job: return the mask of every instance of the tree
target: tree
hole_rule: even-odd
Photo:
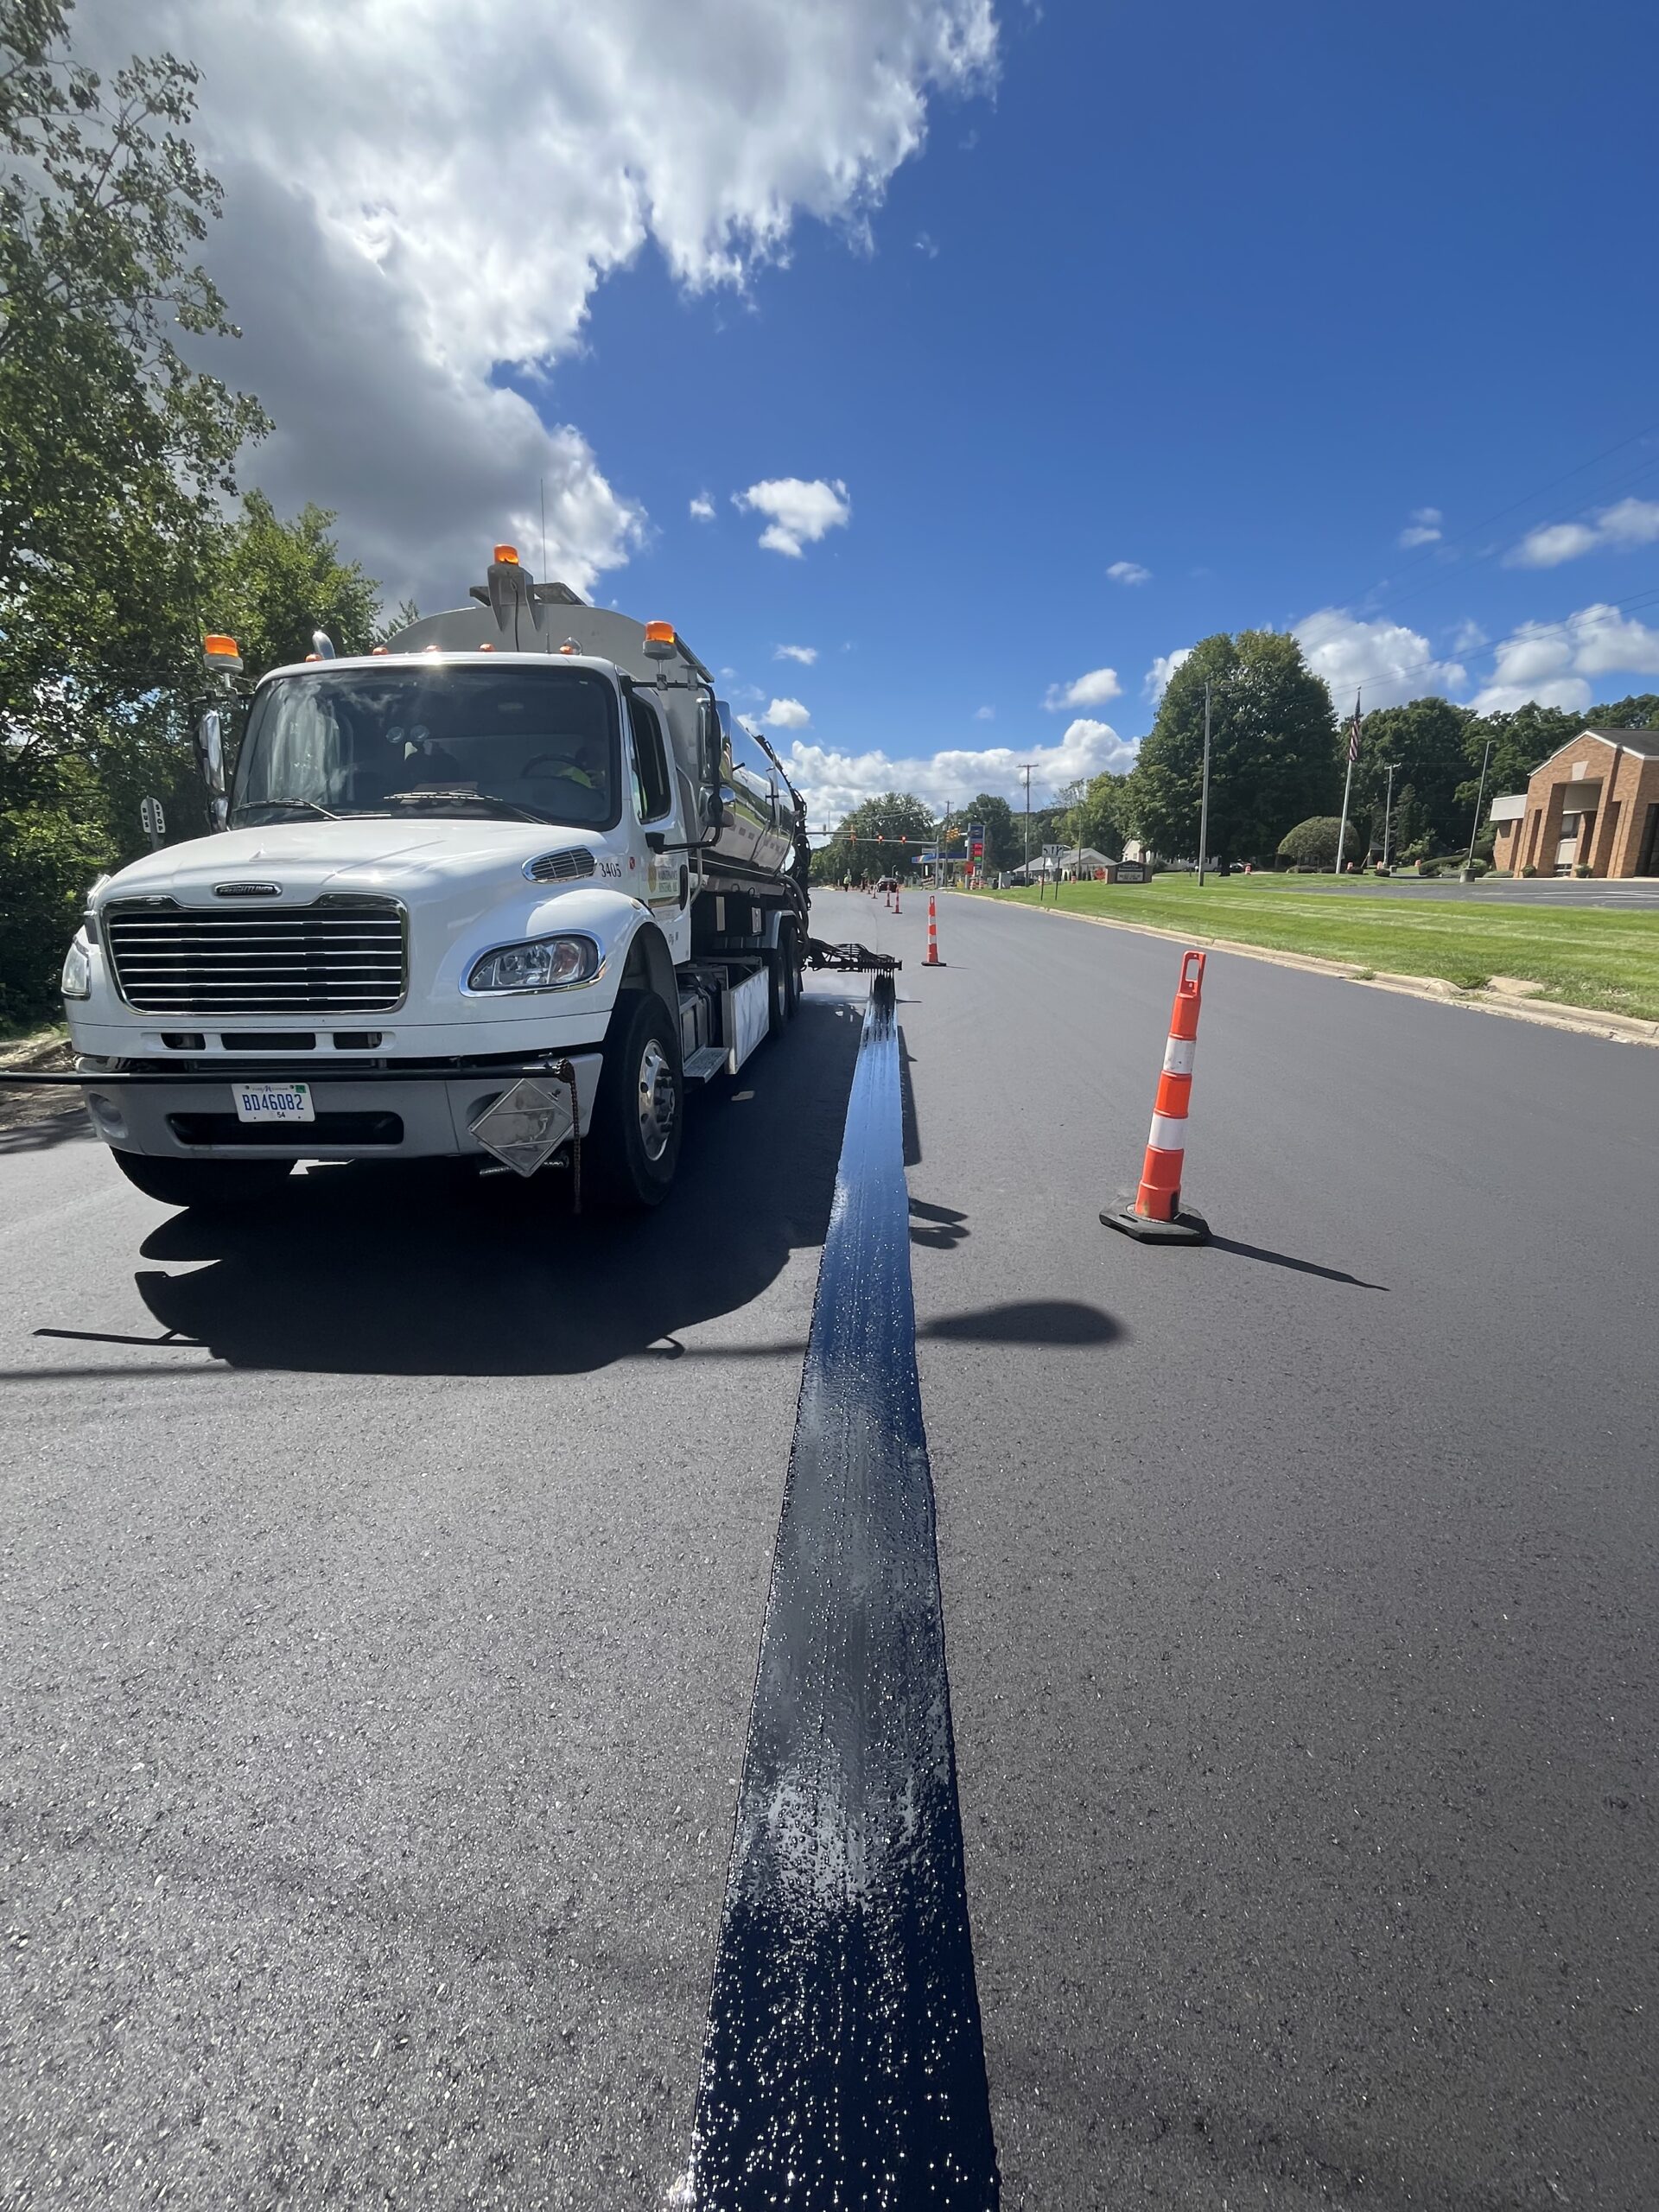
[[[1315,812],[1333,809],[1340,795],[1334,715],[1327,687],[1306,665],[1295,638],[1274,632],[1248,631],[1234,637],[1223,632],[1202,640],[1173,676],[1125,793],[1129,825],[1151,849],[1166,855],[1196,855],[1198,845],[1205,679],[1212,688],[1212,759],[1209,841],[1212,854],[1224,862],[1270,853],[1290,826]]]
[[[1351,821],[1344,832],[1339,816],[1313,817],[1294,826],[1281,841],[1277,849],[1278,857],[1294,866],[1331,870],[1335,863],[1340,831],[1344,858],[1356,858],[1362,849],[1360,836]]]
[[[966,860],[965,832],[975,821],[983,825],[985,850],[982,863],[985,871],[995,873],[1018,866],[1023,856],[1023,817],[1017,820],[1007,799],[982,791],[951,812],[952,829],[962,832],[963,842],[950,849]]]
[[[1399,707],[1376,710],[1363,718],[1360,753],[1355,769],[1349,819],[1369,832],[1369,845],[1382,849],[1390,761],[1395,765],[1391,843],[1395,852],[1425,838],[1437,849],[1449,849],[1467,839],[1468,812],[1458,797],[1469,766],[1466,742],[1471,712],[1442,698],[1428,696]]]
[[[829,844],[813,855],[812,881],[836,884],[848,877],[874,879],[906,871],[923,851],[930,849],[936,831],[933,810],[914,794],[889,792],[866,801],[849,813],[836,828]]]
[[[236,636],[248,672],[255,680],[270,668],[301,660],[312,650],[313,632],[321,627],[342,654],[366,652],[378,639],[380,613],[378,582],[365,575],[359,563],[343,563],[330,533],[334,514],[308,503],[292,523],[283,523],[265,493],[256,490],[245,496],[239,518],[225,532],[209,590],[213,626]]]
[[[195,72],[170,56],[132,60],[106,84],[69,56],[64,0],[0,0],[0,893],[7,914],[0,950],[0,1007],[8,1023],[35,1018],[55,1006],[55,971],[91,874],[129,855],[137,831],[133,790],[182,794],[181,760],[170,748],[181,695],[200,680],[198,613],[237,452],[266,425],[257,404],[187,364],[177,340],[233,334],[222,300],[192,257],[219,200],[183,133],[193,110]]]

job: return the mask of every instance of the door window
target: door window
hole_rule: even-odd
[[[633,739],[633,777],[637,805],[641,823],[657,821],[672,810],[673,797],[661,723],[654,708],[636,695],[630,702]]]

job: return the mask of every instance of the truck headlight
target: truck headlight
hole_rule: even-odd
[[[581,936],[552,936],[494,949],[476,961],[467,979],[467,990],[476,993],[533,992],[563,988],[591,980],[601,965],[599,947],[593,939]]]
[[[63,965],[60,981],[61,994],[67,999],[80,1001],[90,998],[92,971],[88,949],[79,934],[70,946]]]

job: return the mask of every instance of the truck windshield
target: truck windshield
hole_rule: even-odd
[[[231,821],[238,826],[322,815],[341,817],[423,813],[531,820],[594,829],[612,828],[620,817],[619,723],[613,688],[596,671],[554,665],[545,669],[436,663],[319,671],[277,677],[257,692],[237,766]]]

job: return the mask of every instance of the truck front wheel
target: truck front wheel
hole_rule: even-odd
[[[273,1195],[290,1174],[292,1162],[279,1160],[230,1161],[181,1158],[158,1158],[114,1149],[112,1156],[122,1174],[143,1193],[167,1205],[196,1210],[232,1209],[253,1205]]]
[[[661,1203],[673,1184],[681,1146],[683,1096],[678,1047],[668,1010],[656,993],[629,989],[619,995],[607,1035],[587,1153],[591,1160],[594,1186],[601,1202],[627,1211],[645,1211]]]

